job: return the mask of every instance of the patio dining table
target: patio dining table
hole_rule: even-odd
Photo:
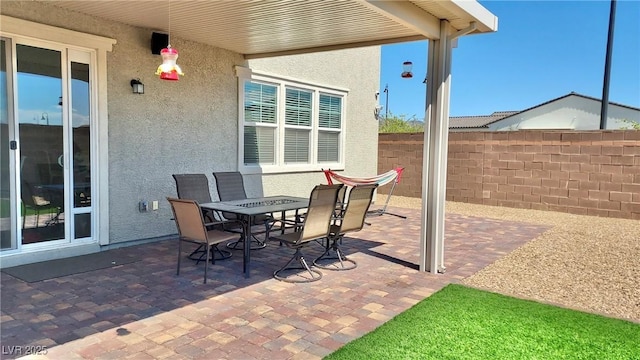
[[[229,201],[223,201],[199,204],[204,209],[232,213],[237,215],[242,219],[244,236],[243,247],[243,270],[246,279],[250,277],[250,239],[252,239],[252,220],[255,216],[268,213],[274,213],[281,212],[284,221],[285,212],[307,208],[309,203],[309,199],[305,198],[281,195],[275,196],[263,197]]]

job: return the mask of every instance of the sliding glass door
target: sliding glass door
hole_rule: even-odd
[[[2,193],[2,250],[27,250],[44,246],[91,240],[93,228],[92,183],[92,110],[91,53],[33,41],[7,38],[2,40],[3,59],[1,85],[4,90],[0,97],[2,104],[2,143],[0,156],[2,169],[1,187]]]
[[[8,105],[12,103],[10,95],[11,93],[10,77],[7,73],[11,59],[10,52],[11,48],[8,39],[0,38],[0,145],[0,250],[17,248],[15,232],[16,233],[15,225],[13,220],[17,217],[15,210],[16,206],[14,192],[11,190],[16,187],[12,183],[14,179],[11,175],[14,167],[11,148],[16,145],[10,141],[13,139],[13,125],[12,116],[9,112],[10,109]]]
[[[63,112],[58,100],[63,91],[61,51],[17,44],[15,48],[17,64],[16,78],[17,90],[16,96],[19,143],[19,163],[22,227],[22,245],[63,239],[65,239],[65,213],[64,138]]]

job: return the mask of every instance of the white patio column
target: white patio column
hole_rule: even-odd
[[[476,29],[476,24],[472,22],[469,27],[450,35],[451,29],[449,22],[441,19],[439,40],[430,40],[428,50],[427,86],[426,97],[425,126],[423,152],[422,196],[421,230],[419,270],[434,273],[443,273],[446,269],[444,263],[445,208],[447,167],[451,71],[452,49],[458,37],[470,33]]]
[[[444,261],[444,224],[446,184],[449,117],[450,78],[451,58],[451,46],[449,37],[450,27],[448,21],[442,20],[440,24],[440,35],[439,40],[429,40],[426,101],[424,142],[423,149],[422,202],[420,252],[419,270],[434,273],[445,272]]]

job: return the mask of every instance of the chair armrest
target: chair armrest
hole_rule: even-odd
[[[223,221],[218,221],[208,222],[204,224],[207,227],[217,225],[222,225],[234,223],[239,225],[241,226],[244,224],[239,220],[221,220]]]

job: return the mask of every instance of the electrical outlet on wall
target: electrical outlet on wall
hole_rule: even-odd
[[[158,201],[152,201],[152,210],[158,210],[159,206]]]

